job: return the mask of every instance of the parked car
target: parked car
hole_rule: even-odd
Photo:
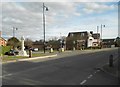
[[[30,50],[34,51],[38,51],[38,48],[33,48]]]
[[[11,50],[7,52],[6,51],[5,55],[12,55],[10,56],[14,55],[18,55],[19,52],[15,50]]]

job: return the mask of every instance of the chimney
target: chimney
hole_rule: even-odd
[[[93,31],[90,31],[90,34],[93,35]]]

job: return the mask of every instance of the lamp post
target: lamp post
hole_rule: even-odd
[[[18,30],[18,28],[13,27],[13,37],[15,37],[15,30]]]
[[[44,46],[44,54],[45,52],[45,16],[44,12],[45,10],[48,11],[48,9],[44,4],[43,2],[43,28],[44,40],[44,44],[43,42]]]
[[[104,27],[106,26],[101,24],[101,48],[102,46],[102,27]]]
[[[97,43],[99,46],[98,38],[99,26],[97,26]]]

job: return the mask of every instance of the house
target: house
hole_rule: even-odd
[[[105,48],[110,48],[115,46],[115,39],[103,39],[102,42],[102,47]]]
[[[2,39],[1,35],[2,34],[0,30],[0,46],[6,46],[7,41],[3,38]]]
[[[88,38],[88,46],[86,47],[99,47],[101,42],[100,38],[100,34],[98,33],[94,33],[91,31]]]
[[[66,48],[67,50],[74,49],[80,50],[80,49],[88,47],[87,46],[88,32],[86,31],[82,31],[84,32],[70,32],[67,37],[66,40]]]
[[[7,41],[3,38],[1,36],[0,38],[0,46],[6,46]]]
[[[93,31],[87,32],[88,31],[85,31],[81,32],[70,32],[67,37],[66,40],[66,49],[68,50],[73,49],[77,49],[78,50],[90,47],[96,47],[100,46],[100,34],[98,33],[93,33]]]

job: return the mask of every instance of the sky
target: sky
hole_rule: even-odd
[[[102,38],[116,38],[118,35],[118,5],[117,1],[119,0],[107,0],[107,2],[104,0],[83,0],[75,0],[74,2],[70,0],[62,0],[55,2],[55,0],[51,0],[48,2],[45,1],[47,0],[42,0],[39,3],[38,0],[23,0],[2,0],[2,1],[0,4],[1,11],[0,12],[0,22],[1,20],[0,27],[1,27],[0,31],[2,31],[2,38],[3,36],[6,40],[7,39],[13,36],[13,27],[17,28],[19,29],[15,31],[15,35],[18,39],[19,38],[23,36],[26,38],[28,38],[34,40],[34,41],[37,40],[43,39],[43,17],[42,19],[43,14],[42,7],[43,3],[42,1],[44,1],[45,6],[50,10],[46,11],[45,10],[46,36],[46,41],[55,37],[59,38],[62,36],[67,36],[69,32],[74,32],[89,31],[87,32],[93,31],[95,34],[97,31],[97,26],[99,26],[99,34],[101,30],[100,28],[101,24],[106,26],[102,28]]]

